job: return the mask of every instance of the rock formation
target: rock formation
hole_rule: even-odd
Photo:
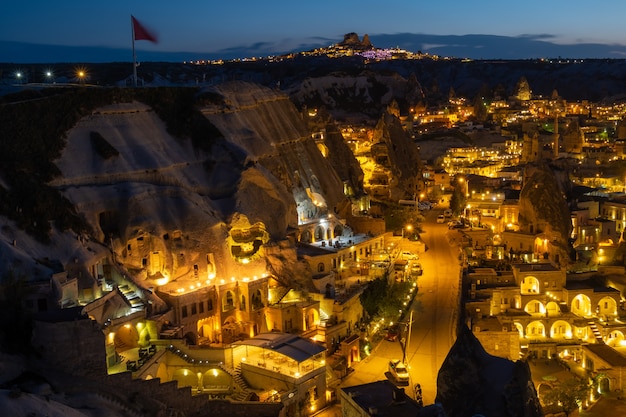
[[[372,49],[373,47],[368,35],[365,34],[362,41],[359,39],[358,34],[354,32],[351,32],[344,35],[344,40],[337,45],[347,47],[357,50],[361,50]]]
[[[389,106],[387,111],[381,117],[374,130],[372,142],[372,155],[381,168],[388,171],[389,179],[389,196],[392,201],[397,201],[401,199],[412,199],[419,190],[420,177],[422,165],[419,150],[408,136],[400,122],[396,102]]]
[[[271,89],[243,82],[220,84],[196,95],[196,117],[205,118],[192,139],[174,136],[152,106],[138,101],[114,103],[97,108],[66,132],[65,146],[54,162],[61,174],[48,183],[65,196],[92,230],[86,236],[52,230],[53,247],[45,246],[22,234],[12,223],[3,221],[5,233],[17,243],[0,251],[9,269],[19,258],[18,273],[42,268],[39,257],[57,260],[62,269],[71,264],[81,265],[81,276],[96,275],[108,248],[114,252],[114,261],[128,269],[148,287],[160,285],[166,280],[189,276],[205,277],[213,273],[223,276],[255,275],[266,268],[265,254],[260,253],[270,241],[279,242],[295,230],[303,215],[313,218],[328,214],[345,200],[344,181],[359,189],[359,173],[344,166],[340,177],[334,167],[345,154],[337,155],[338,144],[330,145],[331,155],[322,155],[299,113],[286,95]],[[297,266],[281,267],[277,260],[295,261],[295,254],[276,254],[276,248],[284,252],[295,251],[294,247],[281,244],[272,249],[272,270],[299,270]],[[50,273],[49,269],[37,274],[45,276]],[[336,142],[341,136],[329,139]]]
[[[527,233],[534,234],[543,233],[556,249],[554,261],[560,262],[567,262],[569,258],[570,248],[568,241],[572,227],[566,197],[566,191],[563,184],[567,183],[565,171],[557,167],[542,163],[527,165],[524,171],[523,187],[520,193],[519,202],[519,216],[520,230]]]
[[[478,415],[486,417],[541,417],[543,413],[532,381],[528,364],[522,361],[513,362],[505,359],[489,355],[469,329],[465,326],[461,326],[456,342],[450,350],[440,369],[437,380],[437,394],[435,402],[442,405],[448,417],[472,417]]]

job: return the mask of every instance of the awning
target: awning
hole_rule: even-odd
[[[288,334],[277,332],[269,332],[267,333],[262,333],[250,339],[234,342],[233,345],[242,345],[255,346],[271,350],[286,356],[298,362],[302,362],[325,351],[325,347],[310,340],[296,335]]]

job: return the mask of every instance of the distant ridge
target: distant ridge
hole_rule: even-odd
[[[413,52],[419,51],[433,55],[461,58],[480,59],[504,59],[508,60],[544,58],[590,59],[626,59],[626,45],[589,43],[564,45],[551,42],[552,37],[548,35],[527,35],[515,37],[476,34],[460,35],[439,35],[400,33],[398,34],[368,34],[368,40],[376,48],[398,48]],[[36,44],[5,41],[0,41],[0,63],[79,63],[132,62],[131,48],[110,48],[98,46],[71,46]],[[138,50],[138,61],[155,62],[177,62],[201,60],[228,60],[241,58],[262,57],[305,51],[340,43],[342,38],[330,39],[320,37],[304,39],[300,42],[291,42],[292,48],[288,49],[284,43],[258,42],[253,44],[234,46],[215,51],[199,52],[167,52]]]
[[[0,63],[20,63],[24,64],[37,63],[97,63],[120,62],[132,62],[132,53],[131,48],[111,48],[96,46],[72,46],[37,44],[6,41],[0,41]],[[179,62],[191,60],[206,59],[209,54],[190,52],[171,52],[143,51],[138,48],[137,53],[138,61],[163,62]]]

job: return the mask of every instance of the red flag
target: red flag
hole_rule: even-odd
[[[133,23],[134,40],[147,40],[156,43],[158,42],[156,34],[150,31],[143,26],[135,17],[131,15],[132,25]]]

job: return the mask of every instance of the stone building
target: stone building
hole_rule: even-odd
[[[603,285],[589,276],[567,276],[565,270],[551,263],[532,263],[528,264],[514,264],[511,272],[483,270],[479,273],[468,274],[469,296],[465,308],[471,329],[490,354],[512,359],[524,356],[538,358],[566,357],[579,361],[584,357],[583,350],[588,345],[595,344],[618,347],[622,345],[626,334],[626,325],[620,319],[624,315],[620,305],[620,290]]]

